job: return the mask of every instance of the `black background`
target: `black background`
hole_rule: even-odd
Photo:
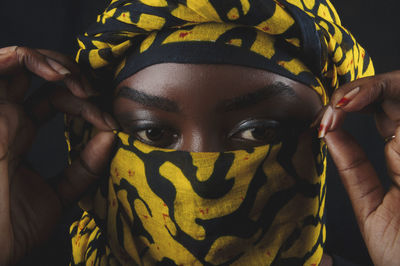
[[[108,1],[81,0],[30,0],[10,1],[0,0],[0,47],[15,45],[49,49],[73,55],[77,47],[75,39],[76,35],[84,32],[87,27],[106,6]],[[338,11],[344,25],[352,32],[373,58],[377,74],[397,69],[400,56],[398,27],[400,26],[398,14],[400,5],[394,0],[376,1],[366,0],[332,0]],[[328,232],[327,239],[327,250],[362,265],[371,265],[369,258],[354,218],[348,198],[331,161],[328,168],[327,221]],[[59,173],[66,165],[66,150],[63,134],[63,124],[62,115],[59,115],[48,125],[41,129],[30,154],[29,159],[42,175],[49,179]],[[380,175],[384,184],[388,184],[383,155],[383,143],[374,126],[373,118],[367,115],[358,114],[349,116],[345,123],[344,127],[358,139]],[[70,220],[76,218],[76,211],[72,211],[63,220],[51,242],[20,263],[20,265],[66,265],[68,260],[68,237],[67,233]],[[42,81],[34,79],[33,88],[38,87]]]

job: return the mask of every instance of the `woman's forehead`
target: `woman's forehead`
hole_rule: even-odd
[[[237,98],[278,96],[293,97],[302,97],[309,94],[313,98],[318,96],[310,87],[301,83],[271,72],[265,70],[242,66],[235,65],[215,64],[191,64],[169,63],[163,63],[150,66],[141,70],[123,81],[117,86],[116,95],[122,88],[127,89],[131,89],[143,95],[148,95],[166,98],[177,101],[190,98],[200,100],[200,98],[206,97],[211,101],[229,101]]]
[[[286,117],[291,115],[297,117],[311,117],[319,111],[322,105],[320,97],[313,89],[303,84],[265,70],[233,65],[178,64],[174,62],[149,66],[119,84],[115,93],[114,112],[118,114],[136,112],[143,110],[170,115],[177,117],[195,119],[202,117],[213,120],[210,116],[235,117],[259,116],[264,115],[274,117]]]

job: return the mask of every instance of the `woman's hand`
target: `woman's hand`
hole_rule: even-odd
[[[335,92],[329,106],[326,110],[321,122],[320,137],[324,137],[331,155],[337,167],[343,183],[352,203],[360,229],[371,257],[375,265],[400,265],[400,259],[400,71],[385,74],[358,80],[343,86]],[[374,112],[378,130],[383,138],[389,139],[385,146],[385,154],[388,172],[392,180],[392,185],[386,193],[372,165],[361,148],[352,137],[339,128],[344,118],[346,113],[359,111]],[[393,140],[392,136],[396,136]]]
[[[0,265],[7,265],[15,263],[35,246],[48,238],[62,212],[62,207],[75,202],[96,179],[102,174],[103,168],[107,164],[114,139],[112,131],[115,127],[115,123],[110,116],[102,112],[96,107],[85,99],[93,94],[93,90],[80,72],[78,67],[71,59],[56,52],[18,47],[8,47],[0,49],[0,230],[1,234],[0,243]],[[57,110],[74,115],[79,115],[102,131],[90,141],[78,160],[65,170],[61,180],[53,190],[45,181],[26,164],[24,160],[34,138],[37,127],[46,122]],[[55,85],[38,91],[28,99],[24,98],[29,87],[31,72],[48,81],[63,81],[66,87]]]

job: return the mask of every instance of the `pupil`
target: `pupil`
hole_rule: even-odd
[[[158,129],[154,128],[152,129],[147,129],[146,132],[146,136],[151,140],[158,140],[162,137],[163,133],[164,133],[162,129]]]
[[[252,135],[255,139],[264,140],[270,139],[274,135],[270,130],[263,128],[256,128],[251,131]]]

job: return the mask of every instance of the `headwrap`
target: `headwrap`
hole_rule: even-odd
[[[244,151],[197,153],[161,149],[148,146],[120,131],[110,168],[110,177],[101,181],[93,197],[80,203],[85,211],[81,219],[71,226],[73,256],[70,265],[227,265],[319,265],[326,237],[324,208],[326,189],[325,182],[326,146],[315,138],[307,142],[295,137]],[[267,70],[306,84],[315,91],[326,105],[333,90],[343,84],[374,73],[372,61],[348,30],[342,27],[339,17],[329,0],[303,0],[139,0],[133,1],[113,0],[94,26],[78,39],[80,47],[77,56],[77,61],[93,70],[94,75],[100,78],[111,73],[115,85],[147,66],[163,62],[221,64],[234,64]],[[68,120],[67,138],[72,152],[91,136],[91,127],[81,127],[73,120]],[[302,161],[310,148],[313,160]]]
[[[366,52],[356,41],[349,31],[342,27],[339,17],[331,3],[324,0],[291,0],[287,1],[259,0],[147,0],[129,1],[113,0],[102,15],[97,18],[97,22],[78,41],[80,47],[76,58],[79,63],[97,71],[97,73],[113,73],[116,84],[143,68],[161,62],[234,64],[264,69],[294,79],[314,88],[326,104],[327,98],[325,94],[345,83],[374,73],[372,62]]]

